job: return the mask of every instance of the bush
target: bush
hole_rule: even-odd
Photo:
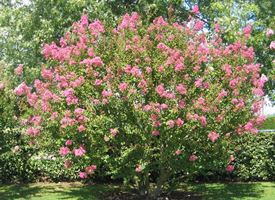
[[[29,86],[24,82],[14,89],[15,94],[22,97],[22,108],[28,111],[22,117],[26,130],[25,134],[34,147],[53,141],[55,148],[60,147],[59,152],[64,159],[64,167],[69,168],[76,163],[81,163],[83,168],[79,173],[80,178],[85,178],[95,173],[98,169],[115,178],[123,178],[125,182],[134,186],[143,194],[155,198],[168,186],[174,186],[184,176],[198,172],[205,166],[233,171],[234,158],[229,150],[234,147],[234,141],[244,134],[257,132],[256,127],[263,122],[264,117],[254,115],[261,107],[260,101],[267,78],[259,75],[260,65],[254,63],[254,50],[244,45],[251,32],[251,26],[245,27],[242,40],[227,46],[222,41],[218,34],[209,37],[202,31],[204,23],[196,18],[182,24],[177,23],[169,24],[161,16],[148,26],[142,24],[136,12],[131,15],[126,14],[119,25],[115,29],[103,26],[99,20],[90,23],[85,14],[79,22],[74,23],[71,29],[60,41],[60,45],[53,43],[44,45],[43,53],[48,62],[42,69],[41,74],[42,80],[34,80],[34,85]],[[156,184],[152,191],[149,187],[151,180]]]
[[[258,180],[265,180],[274,181],[275,175],[275,133],[260,133],[256,136],[252,135],[247,135],[243,138],[239,139],[236,145],[236,176],[241,180],[249,180],[253,181]]]
[[[30,157],[31,157],[33,153],[33,149],[29,147],[26,145],[19,145],[21,144],[13,146],[9,149],[4,151],[1,151],[0,158],[0,177],[1,183],[14,182],[18,183],[19,182],[30,182],[36,180],[37,176],[37,172],[33,169],[31,164],[30,161]],[[6,143],[14,140],[5,140]],[[4,133],[7,134],[6,130]]]

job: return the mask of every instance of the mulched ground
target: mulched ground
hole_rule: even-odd
[[[157,198],[157,200],[201,200],[202,198],[201,194],[188,192],[175,191],[169,195],[166,195],[164,194]],[[139,195],[134,193],[120,192],[115,192],[117,193],[108,194],[108,196],[104,196],[104,199],[107,200],[145,200],[145,197],[139,196]]]

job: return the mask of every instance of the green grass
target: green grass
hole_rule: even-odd
[[[194,184],[190,186],[186,187],[190,190],[201,193],[203,198],[201,199],[212,200],[266,200],[275,200],[275,182],[259,182],[255,183],[230,183],[224,184],[220,183],[204,184]]]
[[[38,183],[34,184],[14,185],[0,185],[0,200],[16,199],[45,200],[74,199],[75,200],[101,200],[103,195],[105,195],[109,192],[119,189],[119,186],[110,184],[106,185],[84,185],[80,183]],[[218,200],[275,200],[275,182],[258,182],[256,183],[230,183],[224,184],[220,183],[206,184],[194,184],[182,185],[181,190],[198,194],[200,195],[195,199]]]
[[[62,199],[89,200],[97,200],[102,199],[103,194],[105,194],[117,188],[117,186],[109,184],[110,185],[84,185],[80,183],[33,183],[35,184],[13,185],[0,185],[0,199],[3,200],[23,199],[38,200],[57,200]]]

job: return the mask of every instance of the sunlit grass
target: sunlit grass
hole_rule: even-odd
[[[103,199],[106,194],[113,192],[120,189],[120,185],[109,184],[105,184],[85,185],[77,182],[75,183],[39,183],[19,185],[0,185],[0,199],[3,200],[14,199],[47,200],[60,199],[95,200],[99,200]],[[275,199],[275,182],[258,182],[256,183],[228,183],[224,184],[220,183],[202,184],[184,184],[177,190],[179,191],[190,192],[194,194],[197,194],[195,199],[218,200],[262,200],[271,200]],[[193,200],[192,195],[189,199]]]

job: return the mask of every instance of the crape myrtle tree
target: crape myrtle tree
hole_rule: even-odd
[[[275,25],[274,2],[269,0],[252,0],[248,1],[228,0],[227,1],[207,0],[202,1],[196,0],[110,0],[106,1],[88,0],[70,0],[66,1],[62,0],[2,0],[0,3],[0,59],[6,62],[6,67],[14,69],[18,64],[23,63],[25,67],[38,68],[45,60],[41,53],[41,47],[43,43],[57,42],[60,37],[64,34],[72,23],[80,18],[81,14],[86,10],[91,19],[97,18],[101,20],[105,25],[110,24],[114,25],[116,19],[125,13],[138,12],[142,19],[144,24],[151,23],[155,17],[161,16],[172,21],[182,21],[187,19],[191,8],[197,3],[202,12],[195,17],[202,19],[206,23],[205,27],[211,32],[218,23],[222,28],[221,37],[224,43],[233,43],[239,39],[239,35],[234,34],[248,25],[253,25],[253,30],[249,39],[248,44],[254,47],[256,61],[262,64],[261,73],[267,74],[269,79],[265,87],[265,92],[274,102],[274,55],[273,51],[270,47],[271,42],[274,41],[275,34],[270,34],[267,38],[265,33],[270,29],[274,31]]]
[[[83,163],[83,170],[77,172],[82,180],[94,174],[107,172],[114,178],[123,178],[126,184],[135,186],[141,194],[154,199],[164,191],[172,189],[182,177],[195,172],[205,165],[222,168],[229,173],[234,170],[234,157],[230,151],[234,140],[244,134],[248,133],[257,134],[256,127],[263,122],[264,117],[257,114],[262,105],[261,100],[264,84],[268,79],[259,73],[261,65],[254,62],[253,48],[245,45],[253,28],[249,26],[240,32],[241,40],[225,46],[219,36],[219,29],[212,35],[204,31],[204,24],[200,19],[190,17],[185,23],[169,23],[159,16],[150,25],[144,25],[137,13],[125,14],[115,28],[106,27],[98,20],[89,22],[87,15],[83,15],[80,21],[74,23],[69,31],[56,43],[44,44],[43,54],[47,62],[41,69],[41,78],[30,85],[23,82],[13,90],[19,96],[22,108],[28,110],[21,120],[26,130],[25,135],[30,140],[32,145],[38,145],[45,132],[50,132],[63,141],[59,146],[59,153],[64,159],[64,168],[72,167],[76,163]],[[192,12],[197,15],[199,10],[196,5]]]

